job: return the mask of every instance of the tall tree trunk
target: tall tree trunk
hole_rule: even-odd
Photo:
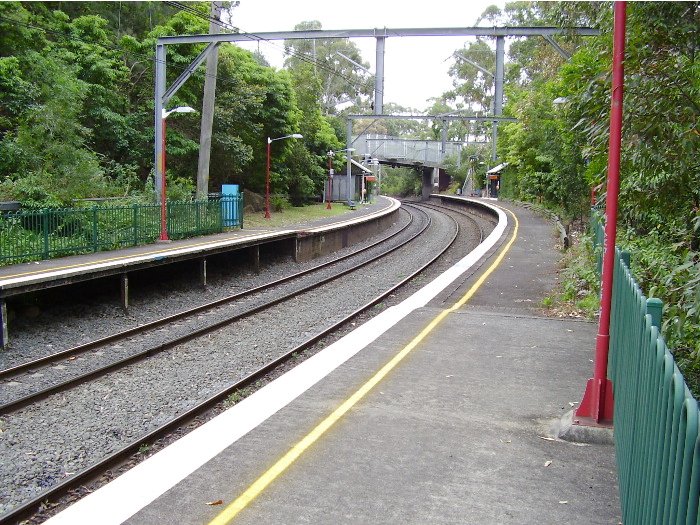
[[[215,47],[207,58],[206,67],[206,74],[204,88],[200,140],[197,180],[197,198],[202,200],[207,198],[209,182],[209,172],[214,111],[218,53],[218,47]],[[214,21],[219,19],[220,11],[220,4],[215,1],[211,3],[211,19],[209,29],[209,34],[218,34],[220,26]]]

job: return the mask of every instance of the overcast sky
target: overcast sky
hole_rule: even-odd
[[[432,0],[425,2],[410,2],[398,0],[359,0],[345,1],[323,0],[240,0],[240,5],[233,10],[231,23],[245,32],[291,31],[301,21],[319,20],[324,29],[422,28],[437,27],[471,27],[487,6],[494,4],[502,8],[506,1],[478,0]],[[472,37],[437,37],[403,38],[386,38],[384,104],[391,102],[422,110],[429,105],[427,99],[438,96],[452,88],[452,81],[447,72],[454,60],[445,60]],[[273,66],[281,67],[283,60],[281,41],[274,45],[262,42],[258,47]],[[360,49],[364,60],[370,63],[373,72],[375,64],[375,38],[352,39]],[[241,43],[241,47],[252,50],[257,49],[258,43]]]

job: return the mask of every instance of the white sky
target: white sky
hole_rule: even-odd
[[[432,0],[421,2],[401,0],[352,0],[348,1],[320,0],[240,0],[240,5],[233,10],[231,24],[246,32],[291,31],[300,21],[319,20],[323,29],[418,28],[440,27],[471,27],[487,6],[494,4],[503,9],[505,0]],[[406,38],[392,37],[385,40],[385,70],[384,103],[391,102],[421,110],[428,106],[427,98],[435,97],[452,88],[452,81],[447,72],[454,59],[444,60],[473,37],[422,37]],[[259,48],[273,66],[280,68],[283,62],[282,41],[275,44],[260,43]],[[375,69],[375,38],[352,39],[360,49],[363,59],[371,64],[370,71]],[[240,43],[241,47],[252,50],[258,48],[258,43]]]

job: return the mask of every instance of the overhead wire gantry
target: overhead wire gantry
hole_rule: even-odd
[[[376,38],[376,67],[374,101],[375,116],[383,114],[384,68],[385,43],[387,38],[395,37],[479,36],[496,38],[496,59],[494,115],[490,120],[494,123],[493,141],[497,139],[497,123],[502,114],[505,49],[505,37],[543,36],[551,43],[554,35],[573,34],[584,36],[598,35],[600,30],[584,27],[567,28],[545,27],[449,27],[447,28],[400,28],[290,31],[285,32],[231,33],[159,37],[156,42],[155,67],[155,102],[154,106],[155,136],[155,178],[156,200],[160,202],[163,173],[162,158],[163,110],[168,102],[189,77],[204,61],[212,50],[218,45],[225,42],[286,40],[303,39]],[[208,44],[170,87],[166,88],[167,54],[165,46],[177,44],[200,44]]]

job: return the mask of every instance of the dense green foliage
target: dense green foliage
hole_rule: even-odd
[[[665,303],[664,334],[691,378],[700,370],[700,132],[700,2],[632,2],[627,5],[624,114],[618,244],[631,249],[633,270],[648,295],[660,297]],[[485,15],[489,25],[532,25],[591,26],[601,29],[601,36],[584,38],[564,35],[556,39],[573,56],[566,61],[543,39],[522,39],[511,42],[506,73],[506,100],[504,114],[518,118],[518,122],[503,126],[499,139],[499,160],[510,163],[500,185],[505,196],[540,202],[567,218],[586,217],[592,188],[602,184],[601,199],[607,175],[608,140],[611,86],[613,4],[580,2],[512,2],[502,11],[491,7]],[[487,80],[476,68],[460,64],[453,73],[465,82],[448,96],[460,95],[482,109],[490,102],[472,89]],[[490,68],[488,49],[477,42],[460,51]]]
[[[382,168],[382,183],[381,190],[383,194],[393,195],[399,197],[412,197],[420,195],[422,186],[422,179],[419,171],[408,168]]]
[[[158,2],[0,2],[0,199],[21,201],[25,206],[52,207],[69,205],[75,198],[127,196],[150,202],[153,195],[153,60],[156,38],[164,35],[208,33],[208,2],[188,4],[195,12],[178,11]],[[305,140],[273,142],[271,176],[273,192],[286,193],[297,203],[322,192],[326,151],[340,148],[336,134],[313,87],[321,80],[302,66],[279,71],[262,65],[256,56],[231,44],[220,46],[209,188],[216,192],[222,183],[237,183],[258,192],[264,189],[267,138],[302,132]],[[189,199],[196,179],[200,120],[198,113],[172,116],[167,122],[167,143],[168,197]],[[169,107],[185,105],[201,109],[205,71],[201,66],[170,102]],[[168,85],[186,68],[204,46],[167,46]]]

